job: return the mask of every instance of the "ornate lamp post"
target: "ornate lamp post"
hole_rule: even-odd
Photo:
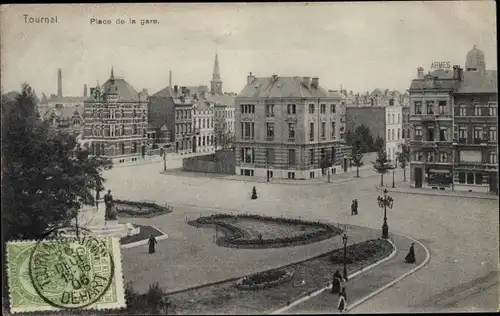
[[[348,237],[344,231],[344,234],[342,238],[344,247],[344,265],[343,270],[344,278],[347,282],[348,277],[347,274],[347,245]]]
[[[388,206],[391,210],[392,209],[394,201],[392,197],[387,195],[388,192],[386,188],[383,192],[384,193],[384,197],[378,196],[377,200],[379,207],[384,209],[384,217],[382,229],[382,238],[387,239],[388,237],[388,233],[387,214],[387,208]]]

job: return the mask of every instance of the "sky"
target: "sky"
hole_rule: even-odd
[[[1,91],[19,90],[22,82],[28,82],[40,96],[42,92],[48,95],[57,92],[57,69],[62,67],[63,85],[63,96],[82,96],[83,85],[94,86],[107,80],[113,66],[115,76],[124,78],[137,90],[147,89],[151,95],[169,85],[169,70],[176,86],[209,85],[213,70],[214,57],[217,50],[224,91],[239,93],[245,85],[247,75],[251,72],[258,77],[276,75],[319,77],[320,85],[326,89],[345,89],[360,93],[377,88],[407,90],[420,65],[427,72],[432,62],[445,61],[464,66],[466,53],[475,45],[485,53],[487,69],[496,69],[496,7],[493,1],[447,1],[443,2],[268,3],[156,4],[122,4],[2,5],[0,22],[1,48]],[[25,15],[32,17],[57,17],[57,23],[49,24],[26,23]],[[112,24],[91,24],[91,19],[110,20]],[[158,23],[141,25],[141,19],[156,19]],[[117,19],[125,20],[125,24],[116,24]],[[137,20],[136,24],[129,24],[131,18]]]

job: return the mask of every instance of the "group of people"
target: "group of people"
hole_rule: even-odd
[[[339,294],[339,299],[337,308],[341,313],[347,310],[347,296],[345,288],[343,285],[344,281],[345,282],[338,269],[336,271],[333,276],[332,284],[331,293],[335,294]]]
[[[358,215],[358,201],[359,200],[356,199],[352,200],[351,209],[351,216],[354,215]]]

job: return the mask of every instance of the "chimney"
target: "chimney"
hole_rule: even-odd
[[[181,93],[184,94],[186,93],[186,88],[187,87],[183,86],[181,88]]]
[[[86,97],[87,97],[87,84],[84,84],[84,91],[83,96]]]
[[[453,77],[456,81],[457,80],[461,81],[463,73],[463,69],[458,65],[454,65],[453,68]]]
[[[255,78],[255,77],[252,73],[251,71],[247,77],[247,84],[250,84]]]
[[[58,86],[57,95],[58,97],[62,97],[62,70],[60,67],[58,70]]]
[[[310,89],[311,83],[310,77],[303,77],[303,84],[309,89]]]
[[[172,88],[172,72],[170,69],[169,74],[169,87]]]
[[[313,76],[311,85],[317,89],[319,89],[319,79],[318,77],[314,77]]]
[[[174,85],[174,93],[178,93],[178,85]]]
[[[424,77],[424,68],[422,67],[418,67],[417,70],[417,79],[423,79]]]

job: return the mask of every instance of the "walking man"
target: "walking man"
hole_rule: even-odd
[[[342,313],[346,311],[347,307],[347,296],[345,290],[344,286],[339,294],[338,309],[340,313]]]
[[[148,239],[149,250],[149,254],[155,253],[155,246],[157,243],[157,241],[155,237],[151,234],[149,240]]]
[[[340,293],[341,287],[341,281],[342,277],[338,269],[336,271],[333,276],[331,292],[335,294]]]
[[[355,215],[358,215],[358,201],[356,198],[354,201]]]
[[[356,201],[352,200],[351,207],[351,216],[355,215],[355,202]]]

